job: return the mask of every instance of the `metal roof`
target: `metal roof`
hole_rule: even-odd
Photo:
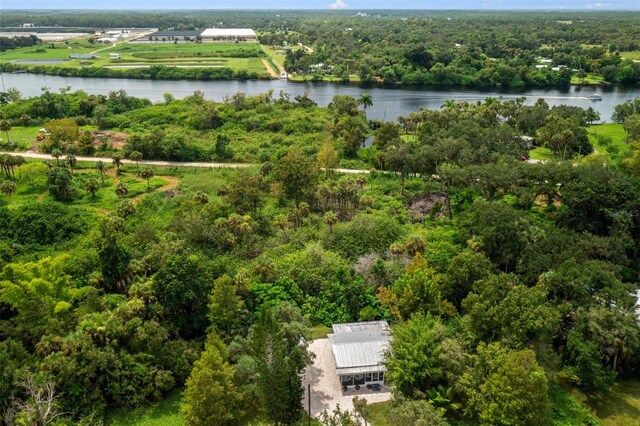
[[[208,29],[205,29],[201,34],[202,37],[256,37],[255,31],[251,29],[227,29],[212,28]]]
[[[388,331],[389,329],[388,323],[385,321],[371,321],[367,322],[359,322],[347,323],[333,324],[332,326],[334,333],[346,333],[370,330]]]
[[[358,374],[378,372],[386,372],[386,366],[382,365],[378,365],[374,366],[355,367],[351,368],[342,368],[336,369],[338,375],[345,375]]]
[[[384,361],[384,354],[389,348],[389,343],[391,339],[387,323],[383,321],[358,323],[338,324],[333,325],[335,333],[327,335],[332,345],[332,349],[336,364],[336,368],[339,374],[347,374],[343,372],[352,370],[357,372],[374,371],[379,371]],[[378,366],[372,370],[365,368],[363,371],[362,367],[374,367]]]

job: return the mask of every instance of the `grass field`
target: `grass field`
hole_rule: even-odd
[[[629,51],[625,52],[620,52],[620,56],[624,59],[640,60],[640,51]]]
[[[627,135],[623,128],[622,124],[610,123],[594,125],[588,128],[590,139],[596,151],[607,154],[611,160],[615,161],[625,156],[629,152],[629,147],[625,141]]]
[[[26,127],[20,126],[13,126],[9,132],[9,137],[12,142],[17,142],[20,150],[26,150],[31,148],[38,143],[36,139],[39,133],[39,131],[43,126],[30,126]],[[92,131],[98,128],[95,126],[81,126],[79,130],[87,130]],[[0,139],[6,140],[6,132],[0,132]]]
[[[330,327],[325,326],[321,325],[316,325],[318,326],[313,327],[311,335],[311,340],[314,340],[326,338],[328,334],[332,332],[332,328]]]
[[[180,401],[182,394],[182,390],[178,389],[173,391],[167,398],[156,403],[148,407],[131,411],[117,410],[110,413],[107,417],[105,424],[108,426],[182,426],[186,422],[180,413]]]
[[[587,404],[594,410],[596,415],[601,421],[603,426],[636,426],[640,424],[640,381],[623,381],[616,382],[610,391],[596,396],[589,396],[585,398]]]
[[[529,151],[530,157],[532,159],[546,161],[553,160],[554,158],[553,152],[549,148],[541,147],[537,147]]]
[[[122,43],[112,46],[92,45],[83,40],[73,42],[46,44],[41,46],[19,49],[0,53],[0,61],[40,60],[44,61],[49,60],[68,59],[70,53],[85,54],[97,51],[98,59],[82,61],[78,59],[50,65],[78,68],[83,66],[119,68],[127,68],[146,67],[154,65],[185,67],[226,67],[236,71],[243,70],[263,76],[268,75],[262,60],[263,58],[270,59],[259,44],[247,43],[214,43],[172,44]],[[112,52],[120,54],[120,59],[111,60],[109,56]],[[39,65],[35,63],[28,65]]]
[[[605,80],[602,76],[594,74],[589,73],[583,78],[579,78],[575,75],[572,76],[570,83],[576,85],[596,85],[600,84]]]

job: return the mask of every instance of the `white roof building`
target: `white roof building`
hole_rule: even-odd
[[[201,34],[202,40],[236,40],[257,41],[257,36],[254,30],[250,29],[231,29],[213,28],[209,28],[204,30]]]
[[[385,352],[389,349],[391,338],[387,321],[372,321],[355,323],[333,324],[334,333],[328,335],[335,360],[337,373],[340,377],[341,386],[345,387],[375,384],[383,384],[386,367],[384,363]]]

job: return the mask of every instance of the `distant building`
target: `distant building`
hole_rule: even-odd
[[[79,59],[83,60],[92,59],[98,59],[99,57],[98,55],[92,54],[80,54],[72,53],[71,55],[70,53],[69,59]]]
[[[211,28],[209,29],[205,29],[200,35],[203,42],[258,42],[257,36],[254,30],[250,29],[229,29]]]
[[[387,321],[372,321],[370,322],[333,324],[333,334],[327,335],[331,344],[336,366],[336,370],[342,387],[347,389],[353,387],[357,389],[361,386],[379,386],[384,384],[386,371],[384,363],[385,351],[389,349],[391,338]]]
[[[36,26],[32,23],[24,23],[20,26],[23,28],[33,28]]]
[[[110,52],[109,57],[112,60],[116,60],[121,59],[121,57],[119,53],[111,53]]]

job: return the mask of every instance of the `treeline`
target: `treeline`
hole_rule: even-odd
[[[244,70],[233,70],[227,67],[213,68],[183,68],[159,65],[153,65],[145,68],[117,69],[102,67],[93,67],[89,66],[80,68],[51,66],[29,66],[11,63],[1,63],[0,68],[1,72],[27,72],[38,74],[61,76],[67,77],[112,78],[175,80],[183,79],[200,80],[243,80],[268,78],[257,73]]]
[[[352,11],[200,11],[196,14],[187,11],[126,13],[111,11],[55,11],[51,13],[8,11],[4,18],[7,25],[34,22],[39,25],[83,26],[95,28],[142,26],[181,29],[199,29],[215,26],[255,28],[263,44],[282,47],[286,41],[288,50],[285,66],[287,70],[319,81],[330,76],[346,82],[357,76],[358,81],[409,85],[539,87],[568,85],[572,76],[583,82],[589,76],[603,79],[606,83],[635,84],[640,81],[640,65],[629,58],[620,58],[620,52],[639,51],[640,31],[637,12],[525,12],[397,11],[370,11],[356,16]],[[299,44],[313,47],[313,53],[297,48]],[[193,78],[187,72],[183,78]],[[551,61],[542,63],[542,57]]]
[[[587,17],[578,13],[574,17],[536,14],[526,17],[515,13],[489,13],[480,15],[452,15],[446,19],[441,16],[412,17],[405,19],[382,17],[319,19],[308,18],[297,22],[291,40],[279,33],[287,42],[299,42],[314,47],[313,54],[302,50],[288,50],[285,66],[289,72],[307,74],[318,80],[330,74],[348,82],[353,74],[364,82],[442,85],[532,87],[569,84],[572,75],[582,78],[588,73],[599,75],[608,83],[634,84],[640,80],[640,64],[620,58],[619,51],[638,49],[637,37],[640,31],[635,18],[614,14]],[[540,63],[541,58],[548,58],[551,62]]]
[[[27,35],[29,36],[5,37],[0,37],[0,52],[16,49],[23,47],[29,47],[43,43],[39,40],[36,35]]]

